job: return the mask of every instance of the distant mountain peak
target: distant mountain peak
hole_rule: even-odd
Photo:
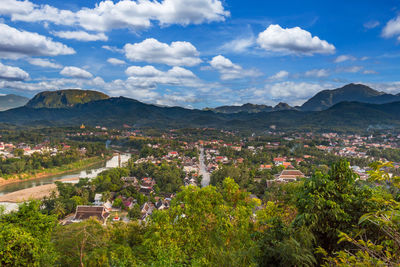
[[[293,109],[289,104],[282,102],[281,102],[277,104],[274,108],[275,111],[282,110],[288,110]]]
[[[108,99],[109,96],[101,92],[89,90],[71,89],[64,89],[66,90],[48,91],[40,92],[31,99],[26,105],[27,107],[34,108],[69,108],[74,106],[78,104],[82,104],[94,101]]]
[[[338,103],[345,101],[352,101],[364,103],[380,104],[393,102],[400,101],[400,95],[395,95],[389,94],[375,90],[366,85],[360,84],[351,83],[339,88],[331,90],[324,90],[319,92],[311,98],[301,106],[301,110],[306,111],[318,111],[327,109]]]

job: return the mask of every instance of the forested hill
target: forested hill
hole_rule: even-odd
[[[49,91],[42,92],[34,96],[26,105],[27,107],[32,108],[61,108],[72,107],[78,104],[82,104],[98,100],[108,99],[110,97],[103,93],[96,91],[72,89],[67,90]]]
[[[326,109],[338,103],[345,101],[355,101],[364,103],[379,104],[389,103],[393,102],[400,101],[400,96],[398,95],[389,94],[377,91],[365,85],[359,84],[349,84],[338,89],[330,90],[324,90],[318,93],[307,101],[301,106],[301,110],[306,111],[318,111]]]
[[[69,107],[57,108],[33,108],[29,105],[11,110],[0,112],[0,123],[7,123],[19,125],[47,126],[52,125],[79,125],[83,123],[89,125],[99,125],[120,127],[124,124],[135,125],[135,127],[176,128],[195,127],[209,127],[230,129],[261,130],[268,130],[272,124],[282,129],[299,129],[303,128],[316,129],[331,129],[336,128],[365,129],[369,127],[398,127],[400,123],[400,102],[379,105],[354,102],[342,102],[324,111],[312,112],[305,112],[294,110],[288,110],[272,112],[246,113],[223,114],[210,111],[192,110],[179,107],[163,107],[147,104],[131,99],[123,97],[118,97],[94,101]]]

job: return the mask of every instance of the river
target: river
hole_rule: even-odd
[[[210,181],[210,174],[207,170],[205,162],[204,148],[200,148],[200,155],[199,159],[200,165],[200,175],[202,175],[201,186],[204,187],[209,185]]]
[[[113,156],[111,159],[105,162],[94,165],[85,170],[82,170],[74,172],[69,172],[68,174],[64,174],[29,180],[8,184],[0,187],[0,196],[6,194],[25,189],[34,187],[53,183],[57,180],[63,179],[74,178],[78,177],[81,178],[95,178],[98,174],[107,169],[112,168],[118,167],[119,161],[118,156]],[[126,163],[130,158],[130,154],[121,154],[121,164]]]

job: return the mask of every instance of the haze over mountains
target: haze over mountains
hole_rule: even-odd
[[[2,111],[18,107],[25,105],[29,100],[30,99],[22,96],[11,94],[7,94],[9,95],[0,95],[0,111]]]
[[[325,90],[318,93],[307,101],[301,106],[292,107],[285,103],[280,103],[275,107],[264,105],[259,105],[247,103],[241,106],[223,106],[215,108],[207,108],[204,110],[211,110],[220,113],[231,113],[246,112],[250,113],[269,112],[283,110],[319,111],[327,109],[338,103],[345,101],[351,101],[364,103],[379,104],[389,103],[393,102],[400,101],[400,94],[397,95],[389,94],[375,90],[365,85],[359,84],[349,84],[337,89]]]
[[[143,103],[136,100],[123,97],[109,97],[101,92],[80,90],[65,90],[39,93],[25,106],[6,111],[0,112],[0,122],[18,125],[47,126],[49,125],[66,126],[80,125],[82,123],[89,125],[99,125],[120,127],[125,124],[141,127],[173,128],[180,127],[207,127],[237,129],[265,130],[273,125],[286,129],[298,129],[302,128],[319,129],[347,128],[356,129],[364,129],[372,127],[400,127],[400,96],[381,93],[363,85],[350,84],[342,88],[331,90],[326,90],[316,95],[300,107],[293,108],[282,102],[274,107],[263,105],[246,104],[242,106],[226,106],[208,110],[193,110],[180,107],[164,107]]]

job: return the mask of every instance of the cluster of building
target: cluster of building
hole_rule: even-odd
[[[44,153],[50,153],[51,156],[55,155],[61,151],[70,148],[69,146],[65,144],[61,144],[59,148],[55,147],[51,147],[48,142],[41,143],[33,146],[29,145],[25,143],[20,143],[16,144],[10,143],[0,142],[0,155],[5,158],[12,158],[16,157],[15,152],[16,149],[22,150],[24,155],[31,155],[35,153],[43,154]]]

